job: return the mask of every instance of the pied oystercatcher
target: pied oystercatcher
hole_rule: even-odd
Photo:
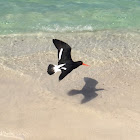
[[[74,62],[71,57],[71,47],[66,43],[62,41],[55,39],[53,39],[53,42],[55,46],[58,50],[58,65],[49,64],[48,69],[47,71],[49,75],[51,75],[55,73],[60,71],[61,73],[59,77],[59,81],[61,80],[67,75],[74,69],[80,66],[81,65],[90,66],[86,64],[85,64],[81,61]]]

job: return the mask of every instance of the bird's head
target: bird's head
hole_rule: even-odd
[[[78,61],[79,65],[90,66],[86,64],[81,61]]]

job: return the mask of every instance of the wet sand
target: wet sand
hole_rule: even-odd
[[[83,54],[83,59],[91,65],[89,68],[82,66],[75,70],[63,80],[59,83],[58,79],[59,73],[52,76],[47,75],[46,72],[47,65],[51,62],[50,58],[53,58],[57,60],[55,48],[51,49],[52,45],[49,44],[50,48],[50,53],[44,52],[43,48],[38,48],[42,43],[45,47],[46,41],[42,42],[43,38],[41,37],[41,41],[35,48],[40,49],[31,53],[31,49],[26,49],[23,53],[22,51],[18,53],[19,45],[26,47],[29,45],[26,41],[21,44],[22,40],[18,40],[15,46],[6,51],[1,50],[0,71],[0,136],[0,140],[47,140],[45,139],[54,140],[86,140],[84,139],[93,140],[93,139],[100,140],[133,140],[140,140],[140,94],[139,78],[140,76],[139,57],[133,56],[135,54],[139,54],[138,49],[136,53],[135,50],[131,49],[126,50],[126,54],[128,54],[129,58],[125,55],[124,51],[119,53],[115,50],[117,55],[113,57],[113,63],[111,58],[107,59],[106,55],[99,59],[100,54],[97,52],[110,52],[109,56],[113,55],[114,51],[111,55],[111,48],[103,50],[95,47],[95,52],[91,61],[91,55],[88,51],[88,49],[81,52],[77,49],[73,48],[73,59],[81,59],[78,54]],[[99,46],[104,45],[100,42],[96,42]],[[14,41],[10,41],[6,43],[8,48],[9,43]],[[140,48],[137,44],[135,48]],[[48,43],[52,40],[47,39]],[[2,41],[1,48],[4,46]],[[63,39],[67,41],[67,37]],[[36,51],[40,51],[36,55]],[[130,55],[129,54],[129,50],[131,50]],[[85,54],[86,50],[88,55]]]

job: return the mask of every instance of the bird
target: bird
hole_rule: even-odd
[[[88,66],[90,66],[86,64],[81,61],[78,61],[74,62],[71,57],[71,47],[66,43],[62,41],[57,39],[54,39],[52,40],[54,44],[58,51],[58,65],[50,64],[49,65],[47,71],[49,75],[52,75],[58,72],[62,72],[61,73],[59,77],[59,81],[60,81],[64,78],[73,70],[79,67],[81,65]]]

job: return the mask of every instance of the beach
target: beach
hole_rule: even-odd
[[[104,31],[77,33],[50,33],[46,34],[42,33],[34,34],[24,34],[0,35],[0,89],[1,89],[0,94],[0,140],[66,140],[87,140],[85,139],[92,140],[94,139],[99,140],[132,140],[130,139],[139,140],[140,138],[140,100],[140,88],[139,84],[140,70],[140,34],[136,32],[132,32],[112,31],[106,30]],[[61,81],[59,82],[58,78],[60,73],[51,76],[47,74],[47,66],[50,64],[57,64],[57,51],[52,42],[54,38],[62,40],[67,43],[72,47],[72,57],[74,61],[81,60],[91,66],[89,67],[81,66],[73,71]]]
[[[140,20],[139,16],[140,10],[140,0],[121,0],[117,1],[113,0],[60,0],[0,0],[0,140],[140,140]],[[90,67],[81,66],[69,73],[63,80],[59,81],[60,72],[50,76],[47,72],[49,64],[58,65],[58,53],[56,48],[53,43],[53,39],[61,40],[71,46],[71,54],[73,61],[81,61]]]

